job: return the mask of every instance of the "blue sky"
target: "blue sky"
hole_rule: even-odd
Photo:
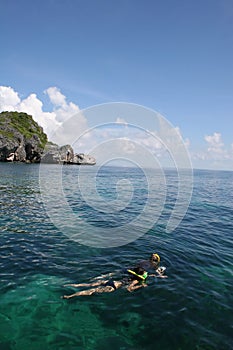
[[[57,118],[56,112],[63,106],[67,113],[90,107],[97,104],[122,101],[139,104],[159,112],[179,129],[184,139],[189,141],[189,149],[194,167],[209,168],[233,169],[233,34],[233,2],[229,0],[178,0],[148,0],[144,1],[132,0],[107,1],[107,0],[86,1],[72,0],[18,0],[1,0],[0,5],[1,18],[0,27],[1,52],[0,57],[0,110],[10,106],[32,111],[36,108],[36,119],[40,120],[39,111],[43,114],[41,124],[46,123],[46,117]],[[59,97],[64,103],[58,102]]]

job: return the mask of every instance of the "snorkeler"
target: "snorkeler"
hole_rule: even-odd
[[[153,253],[149,256],[151,257],[147,260],[143,260],[139,262],[138,266],[140,266],[145,269],[147,270],[150,269],[156,270],[159,266],[160,262],[160,257],[157,253]]]
[[[90,289],[80,291],[70,295],[64,295],[63,298],[65,299],[69,299],[76,296],[91,295],[95,293],[107,293],[112,292],[119,288],[123,286],[127,286],[126,289],[131,292],[142,287],[147,287],[146,281],[148,274],[142,267],[137,267],[132,270],[128,270],[129,275],[130,275],[127,279],[125,278],[120,281],[116,281],[111,279],[109,280],[101,280],[91,283],[69,284],[65,286],[78,287],[95,287]]]
[[[149,256],[151,257],[147,260],[144,260],[139,262],[138,265],[139,266],[147,270],[156,270],[154,271],[158,274],[156,275],[149,275],[151,276],[163,278],[168,278],[164,274],[166,267],[160,266],[162,267],[159,267],[160,263],[160,259],[161,261],[159,254],[155,253],[153,253]]]

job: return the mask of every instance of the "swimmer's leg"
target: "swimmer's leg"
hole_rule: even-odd
[[[93,294],[94,293],[106,293],[115,291],[115,288],[111,286],[103,286],[105,287],[93,288],[88,290],[80,291],[70,295],[64,295],[63,298],[65,299],[69,299],[76,296],[83,296],[88,295],[88,296]]]
[[[107,280],[99,280],[101,281],[97,281],[92,283],[86,283],[72,284],[68,284],[64,285],[66,288],[66,286],[77,287],[93,287],[98,286],[104,284],[108,283],[107,282]]]
[[[74,293],[75,294],[68,295],[64,295],[63,297],[64,299],[68,299],[72,298],[76,296],[87,295],[92,295],[95,291],[96,289],[94,288],[92,289],[86,290]]]
[[[78,284],[67,284],[63,286],[65,287],[69,286],[74,287],[89,287],[93,285],[90,283],[80,283]]]

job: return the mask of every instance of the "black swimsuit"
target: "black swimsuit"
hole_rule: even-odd
[[[115,285],[114,280],[110,279],[110,280],[106,282],[105,286],[110,286],[114,288],[116,290],[117,289]]]

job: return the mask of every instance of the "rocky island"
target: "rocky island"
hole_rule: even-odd
[[[39,163],[43,162],[55,164],[65,164],[88,165],[96,165],[95,157],[81,153],[76,153],[75,155],[73,148],[69,145],[59,146],[49,141],[47,136],[42,129],[33,119],[33,117],[25,113],[13,112],[2,112],[0,115],[0,161],[9,162]]]

